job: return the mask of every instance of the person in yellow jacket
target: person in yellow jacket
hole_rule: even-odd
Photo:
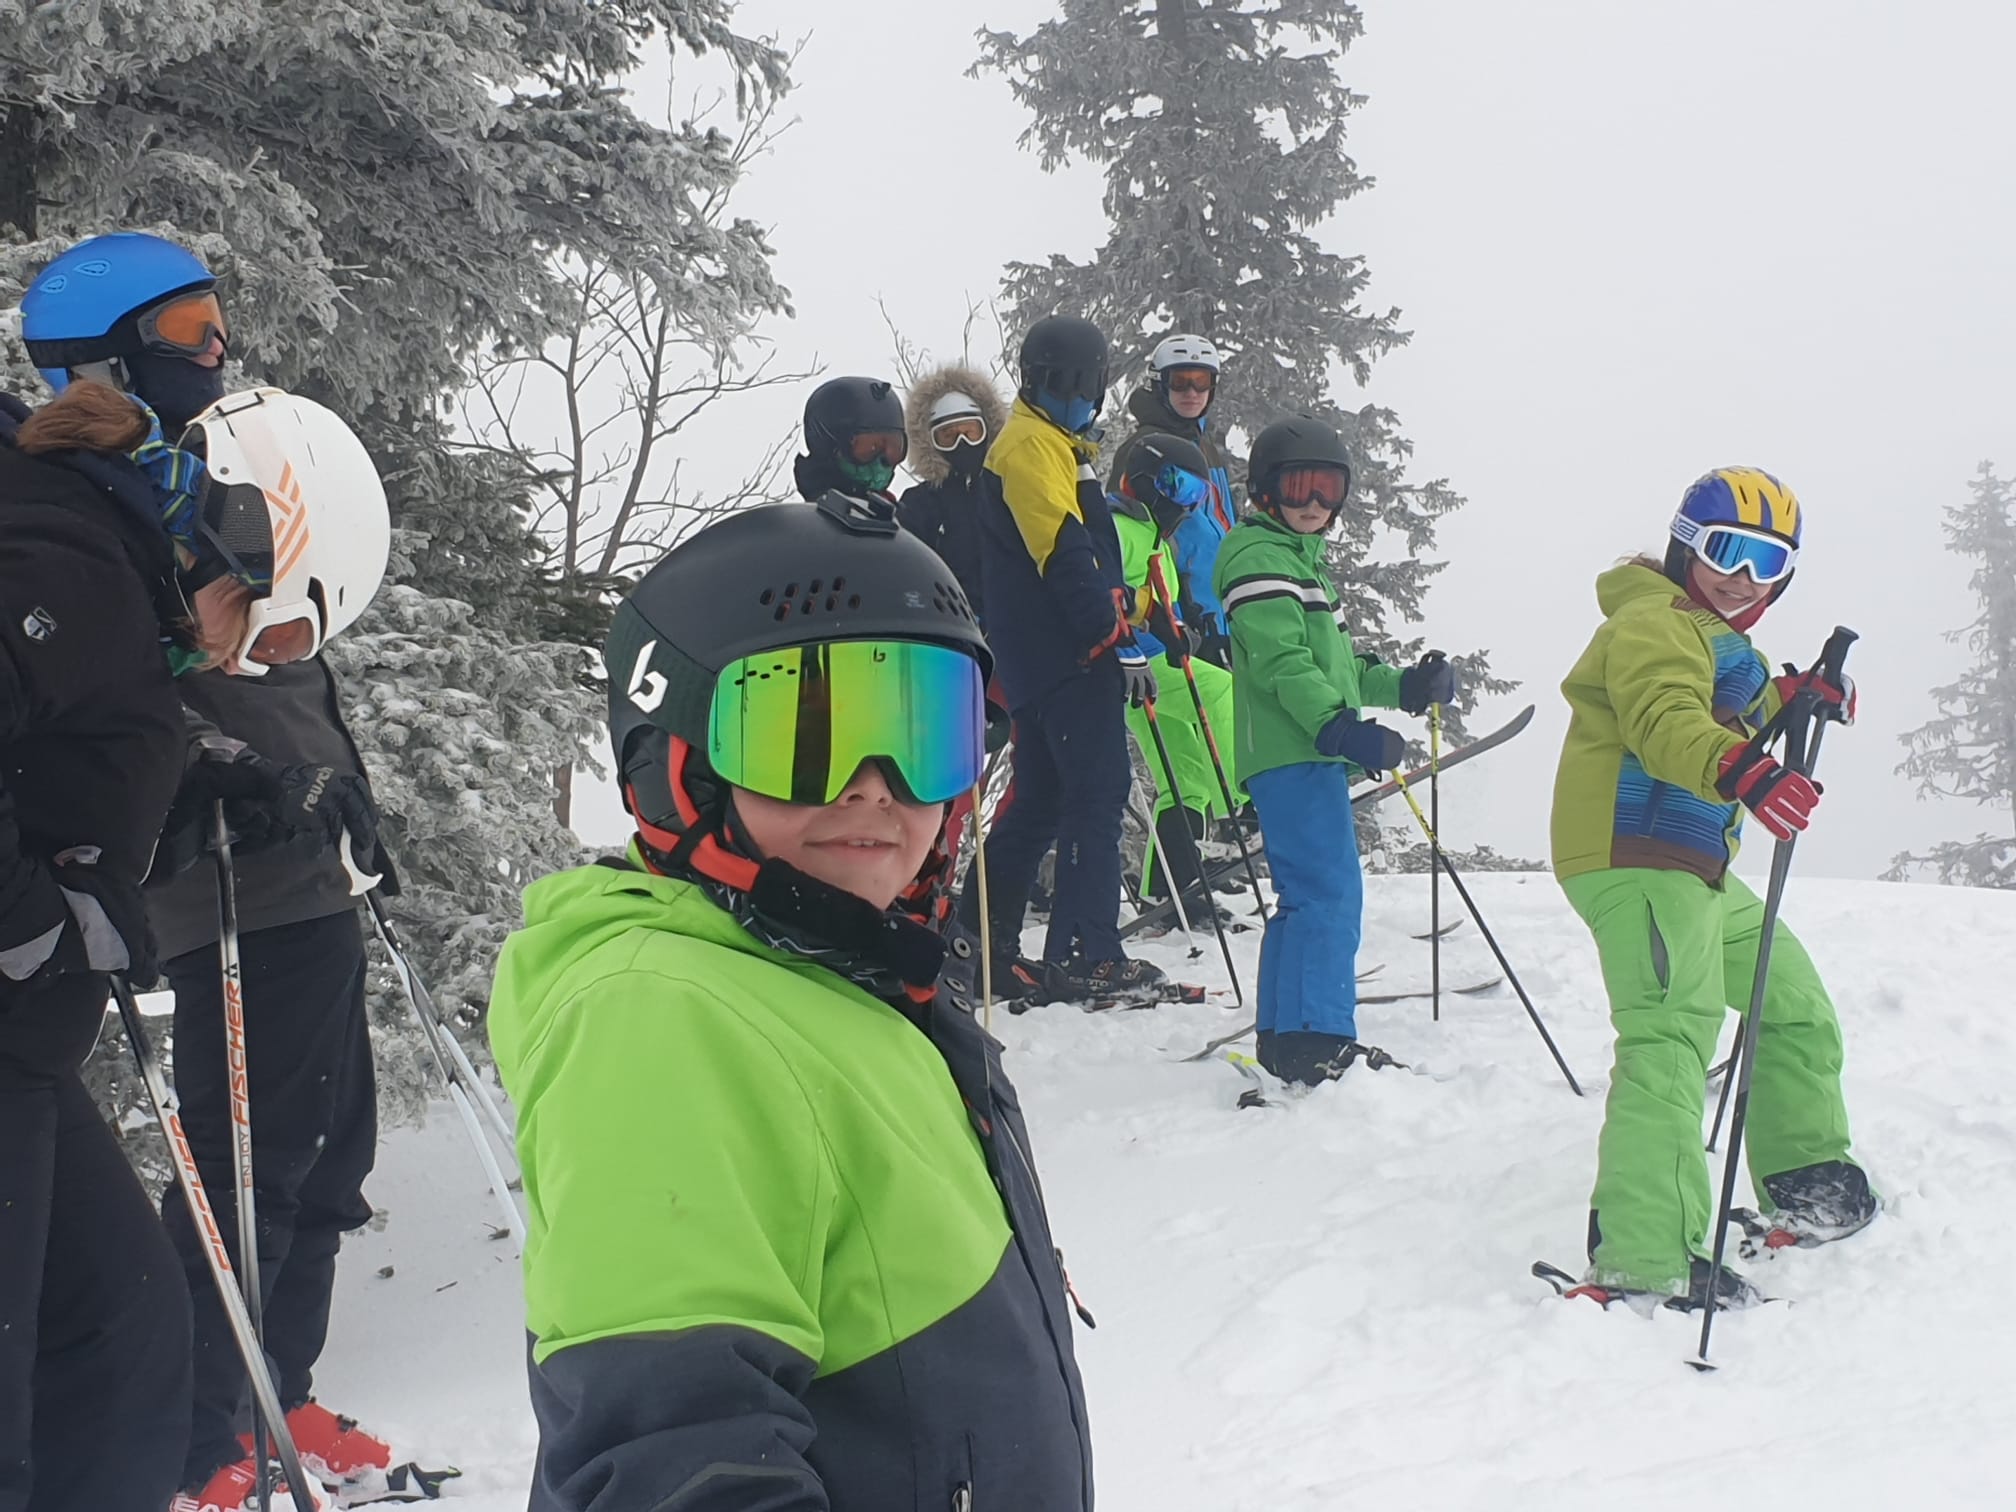
[[[984,463],[991,485],[979,505],[982,586],[987,608],[987,636],[1015,726],[1014,787],[987,840],[989,937],[997,989],[1032,1002],[1154,1003],[1168,988],[1159,969],[1124,956],[1118,932],[1121,822],[1132,780],[1124,723],[1124,707],[1154,697],[1157,685],[1133,630],[1146,616],[1147,594],[1126,588],[1112,513],[1096,470],[1096,420],[1107,385],[1107,345],[1097,326],[1078,317],[1050,316],[1033,325],[1021,345],[1018,402]],[[1023,917],[1041,860],[1054,841],[1058,851],[1050,926],[1041,961],[1026,961],[1018,953]]]
[[[1764,911],[1756,894],[1731,871],[1747,810],[1780,840],[1806,827],[1820,793],[1806,778],[1749,749],[1749,739],[1804,681],[1798,673],[1776,678],[1747,633],[1792,579],[1803,528],[1797,497],[1771,474],[1727,467],[1701,477],[1684,495],[1663,561],[1638,558],[1604,572],[1596,586],[1605,620],[1561,687],[1572,711],[1553,794],[1553,869],[1571,904],[1595,934],[1617,1042],[1589,1222],[1590,1294],[1654,1296],[1682,1309],[1705,1305],[1713,1208],[1702,1134],[1706,1075],[1728,1007],[1748,1007]],[[1809,955],[1782,921],[1776,927],[1748,1116],[1747,1157],[1760,1201],[1778,1232],[1805,1244],[1843,1237],[1868,1224],[1877,1208],[1864,1171],[1849,1158],[1849,1128],[1840,1082],[1844,1050],[1834,1008]],[[1720,1306],[1754,1299],[1750,1283],[1725,1268]],[[1822,698],[1851,716],[1854,689],[1819,686]]]

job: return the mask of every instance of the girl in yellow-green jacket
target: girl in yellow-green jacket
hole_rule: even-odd
[[[1761,901],[1731,870],[1747,810],[1780,840],[1806,827],[1820,793],[1804,776],[1748,752],[1748,740],[1802,682],[1797,673],[1776,678],[1746,633],[1791,581],[1802,525],[1797,497],[1767,472],[1731,467],[1704,475],[1684,495],[1663,562],[1641,557],[1606,571],[1596,585],[1605,620],[1561,687],[1573,711],[1557,774],[1552,817],[1554,873],[1597,942],[1617,1043],[1589,1223],[1590,1295],[1652,1295],[1684,1309],[1705,1303],[1713,1205],[1702,1137],[1705,1079],[1728,1007],[1747,1008],[1763,922]],[[1781,920],[1776,929],[1748,1118],[1748,1160],[1760,1203],[1780,1233],[1804,1243],[1844,1237],[1869,1223],[1877,1207],[1863,1171],[1849,1157],[1849,1129],[1841,1091],[1842,1041],[1834,1009],[1809,956]],[[1724,1268],[1722,1306],[1754,1298],[1750,1284]],[[1821,696],[1851,716],[1853,688],[1820,687]]]

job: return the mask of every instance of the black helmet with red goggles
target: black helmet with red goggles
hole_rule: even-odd
[[[1277,518],[1282,507],[1321,502],[1331,510],[1333,521],[1348,497],[1352,475],[1349,451],[1341,436],[1330,426],[1312,416],[1298,415],[1269,424],[1255,439],[1248,460],[1248,497],[1256,507]]]

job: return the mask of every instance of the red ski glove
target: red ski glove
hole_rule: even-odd
[[[1721,760],[1717,789],[1724,797],[1738,801],[1754,813],[1776,840],[1785,841],[1807,828],[1823,790],[1804,775],[1787,769],[1767,754],[1746,744],[1736,748]]]
[[[1822,716],[1849,725],[1854,723],[1857,712],[1857,692],[1853,679],[1843,674],[1838,688],[1819,672],[1803,672],[1788,662],[1785,674],[1773,679],[1783,702],[1789,704],[1796,694],[1809,686],[1820,696]]]

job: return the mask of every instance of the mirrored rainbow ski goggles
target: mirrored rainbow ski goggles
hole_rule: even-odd
[[[717,676],[709,714],[707,760],[722,780],[772,798],[800,804],[829,804],[842,793],[864,761],[879,760],[900,798],[919,803],[947,802],[974,787],[986,765],[982,668],[973,655],[947,646],[896,639],[826,642],[753,654],[730,664]]]
[[[1798,546],[1768,532],[1730,524],[1702,524],[1683,515],[1675,515],[1670,534],[1714,570],[1726,574],[1746,571],[1759,586],[1775,583],[1791,575],[1797,564]]]

